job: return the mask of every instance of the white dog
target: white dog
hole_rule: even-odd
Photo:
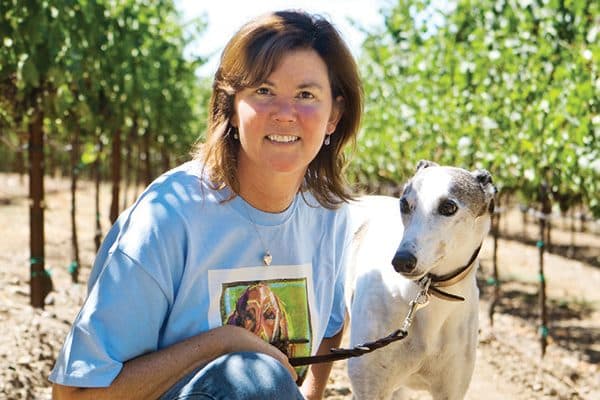
[[[416,310],[407,337],[371,353],[348,360],[348,370],[355,399],[376,400],[402,397],[402,387],[429,391],[434,399],[462,399],[467,391],[474,368],[478,330],[478,290],[476,283],[477,255],[490,226],[495,191],[490,174],[484,170],[470,172],[459,168],[443,167],[429,161],[420,161],[415,176],[406,184],[401,199],[379,196],[368,196],[352,205],[352,213],[358,227],[353,246],[353,259],[348,275],[351,330],[350,339],[352,347],[381,338],[402,327],[411,302],[421,293],[426,293],[427,304]]]

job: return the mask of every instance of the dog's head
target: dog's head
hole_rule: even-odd
[[[420,161],[414,176],[405,186],[400,199],[400,207],[404,229],[404,235],[392,262],[395,270],[412,279],[418,279],[428,273],[432,273],[442,275],[453,271],[465,265],[473,253],[481,244],[490,228],[496,190],[489,172],[485,170],[468,171],[460,168],[444,166],[428,161]]]

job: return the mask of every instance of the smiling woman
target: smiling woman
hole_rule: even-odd
[[[326,136],[334,133],[343,105],[341,95],[335,102],[332,98],[327,68],[324,62],[314,50],[303,49],[293,51],[284,56],[277,67],[264,83],[257,88],[247,88],[237,93],[234,102],[234,112],[231,122],[232,129],[239,131],[240,149],[238,156],[238,179],[240,183],[240,195],[255,207],[266,211],[279,212],[286,208],[302,182],[309,163],[313,160],[324,144]],[[280,206],[271,200],[279,193],[287,193],[287,198],[281,198]],[[276,209],[266,209],[274,205]]]
[[[350,198],[341,170],[345,164],[343,149],[353,140],[358,129],[362,112],[362,88],[352,55],[333,26],[324,19],[315,18],[314,22],[291,17],[295,13],[278,13],[268,15],[241,28],[224,49],[219,67],[215,75],[214,91],[211,100],[207,143],[200,145],[198,154],[210,168],[212,181],[231,187],[237,194],[246,189],[240,186],[239,173],[246,173],[246,164],[237,164],[253,149],[245,136],[239,142],[235,137],[239,128],[240,112],[247,112],[253,118],[247,122],[266,124],[267,106],[272,132],[264,131],[268,126],[256,127],[258,135],[298,136],[289,134],[290,129],[306,129],[306,133],[318,131],[327,136],[327,146],[321,147],[326,138],[315,138],[314,134],[299,138],[306,153],[296,155],[300,158],[292,164],[289,159],[284,163],[288,169],[294,163],[296,170],[295,176],[278,175],[278,181],[273,181],[271,187],[256,187],[256,195],[250,194],[249,203],[261,208],[256,199],[277,194],[284,180],[313,193],[321,205],[331,208]],[[265,185],[271,181],[263,176],[265,171],[261,169],[248,183]],[[281,197],[282,205],[290,205],[290,198]],[[310,156],[315,149],[314,138],[321,150]],[[273,212],[281,209],[262,209]],[[290,123],[290,117],[296,122]]]
[[[339,345],[344,325],[344,273],[351,234],[347,203],[353,196],[343,177],[344,149],[356,137],[362,110],[362,90],[354,58],[334,27],[326,19],[299,11],[270,13],[243,26],[227,44],[214,80],[206,142],[198,145],[194,159],[160,176],[115,223],[98,253],[89,283],[89,295],[68,336],[51,375],[55,398],[158,398],[167,400],[199,393],[214,399],[322,399],[332,364],[293,368],[287,358],[322,354]]]

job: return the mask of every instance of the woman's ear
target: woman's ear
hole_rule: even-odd
[[[343,113],[343,107],[344,101],[342,96],[339,96],[334,99],[332,106],[332,109],[329,120],[327,126],[326,133],[331,134],[335,131],[338,123]]]

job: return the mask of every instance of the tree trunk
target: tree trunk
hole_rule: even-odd
[[[96,253],[99,249],[101,244],[102,238],[102,234],[100,206],[100,186],[101,178],[100,167],[100,163],[102,151],[102,141],[100,137],[98,137],[97,149],[97,155],[94,164],[95,195],[95,233],[94,238]]]
[[[32,117],[29,127],[29,144],[28,148],[29,162],[29,181],[30,215],[30,300],[33,307],[40,308],[44,308],[44,300],[49,291],[48,284],[49,277],[45,271],[44,250],[44,150],[43,123],[43,113],[37,110]]]
[[[490,326],[494,327],[493,326],[495,320],[493,319],[496,306],[497,306],[500,298],[500,287],[498,267],[498,241],[499,237],[500,217],[501,216],[500,212],[494,212],[492,219],[492,232],[494,240],[493,251],[493,277],[488,280],[489,284],[493,285],[493,295],[488,314],[490,322]]]
[[[547,337],[549,333],[547,322],[546,291],[546,285],[544,269],[544,259],[545,245],[544,241],[546,236],[546,225],[552,209],[550,199],[548,195],[547,183],[543,183],[540,191],[541,209],[541,214],[539,217],[539,240],[537,244],[539,251],[539,272],[538,276],[540,285],[538,297],[540,310],[540,327],[539,331],[541,350],[541,356],[544,357],[547,345]]]
[[[73,283],[77,283],[79,271],[80,262],[78,241],[76,217],[76,202],[77,182],[79,171],[79,135],[80,137],[79,127],[75,127],[71,142],[71,229],[72,233],[71,238],[71,263],[69,266],[69,271]]]
[[[114,133],[112,142],[111,161],[112,185],[112,195],[110,211],[110,217],[111,224],[114,224],[119,214],[119,196],[121,176],[121,131],[119,130]]]

